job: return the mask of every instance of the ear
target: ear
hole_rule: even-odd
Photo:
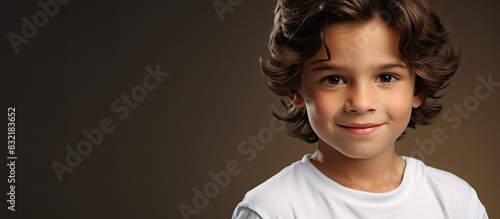
[[[420,93],[415,93],[413,97],[412,106],[414,108],[418,108],[422,103],[425,97],[424,94]]]
[[[291,90],[288,92],[288,96],[294,106],[294,107],[299,108],[303,107],[305,104],[304,105],[304,100],[302,95],[298,89],[293,89],[295,90]]]

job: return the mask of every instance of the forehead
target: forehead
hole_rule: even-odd
[[[325,42],[331,55],[331,60],[337,64],[347,66],[354,65],[358,66],[364,64],[381,64],[371,62],[402,62],[401,56],[399,50],[399,46],[400,34],[397,30],[381,20],[376,18],[371,20],[350,22],[336,23],[328,25],[324,31]],[[319,61],[328,59],[326,50],[324,44],[317,53],[312,58],[307,61],[306,65],[314,64]]]

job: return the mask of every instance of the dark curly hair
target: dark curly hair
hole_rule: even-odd
[[[418,125],[430,125],[443,107],[436,102],[441,96],[436,93],[445,88],[449,83],[449,79],[457,70],[461,56],[455,53],[448,40],[449,29],[444,26],[435,12],[433,4],[428,0],[278,0],[275,10],[274,26],[270,35],[269,46],[271,57],[267,60],[260,59],[261,68],[267,80],[269,88],[279,96],[286,96],[300,85],[300,73],[303,63],[317,53],[323,44],[326,48],[329,59],[330,55],[324,39],[324,31],[327,25],[342,22],[371,20],[378,17],[401,33],[399,49],[402,58],[406,65],[416,74],[415,93],[424,97],[423,103],[417,108],[412,109],[411,119],[406,127],[414,128]],[[318,137],[310,125],[305,107],[297,108],[290,104],[282,101],[287,112],[279,114],[275,108],[271,109],[274,116],[286,124],[289,134],[310,143],[318,141]]]

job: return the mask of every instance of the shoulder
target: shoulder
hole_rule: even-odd
[[[304,175],[302,167],[303,163],[299,161],[285,168],[278,173],[261,184],[248,192],[241,203],[239,203],[237,208],[242,209],[250,209],[263,218],[266,218],[274,214],[271,212],[287,212],[289,207],[293,206],[292,200],[300,200],[300,191],[306,189],[310,189],[310,186]]]
[[[450,172],[426,165],[422,161],[412,158],[406,158],[409,164],[415,165],[416,172],[415,175],[416,179],[415,183],[417,183],[421,191],[420,195],[423,195],[432,193],[432,196],[437,197],[440,201],[441,205],[453,210],[455,212],[462,212],[463,215],[469,215],[469,218],[477,218],[477,215],[486,215],[484,206],[481,203],[476,192],[471,185],[461,178]],[[427,194],[425,191],[431,192]]]
[[[464,180],[453,173],[424,164],[423,162],[417,159],[413,158],[408,158],[407,156],[406,160],[410,163],[414,165],[417,171],[416,172],[417,177],[424,181],[429,183],[434,186],[441,187],[444,189],[450,190],[457,191],[457,189],[471,192],[473,190],[471,186]]]
[[[244,201],[255,203],[261,203],[274,202],[277,200],[270,200],[273,199],[279,199],[291,191],[290,189],[297,186],[298,180],[300,180],[300,175],[301,170],[300,164],[301,163],[297,162],[285,168],[275,175],[256,187],[249,191],[245,196]]]

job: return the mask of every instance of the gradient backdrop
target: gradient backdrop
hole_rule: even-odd
[[[8,166],[1,169],[2,214],[11,218],[182,218],[178,205],[183,203],[195,212],[190,218],[230,218],[234,208],[248,190],[256,186],[305,154],[314,152],[315,147],[286,136],[275,124],[270,124],[269,106],[279,104],[279,99],[267,89],[258,67],[258,57],[267,55],[267,39],[272,23],[272,12],[275,1],[214,1],[231,10],[219,17],[211,0],[193,1],[71,1],[58,3],[58,11],[51,5],[52,15],[43,15],[41,6],[34,0],[24,1],[6,0],[1,5],[2,100],[2,126],[7,127],[7,106],[16,106],[16,213],[6,211]],[[500,218],[499,198],[499,127],[500,86],[481,90],[481,99],[477,98],[476,89],[480,84],[478,77],[500,81],[499,56],[499,2],[490,1],[436,1],[440,15],[452,27],[452,44],[462,51],[463,62],[442,100],[444,111],[450,110],[449,121],[444,120],[442,114],[432,126],[420,127],[397,144],[401,154],[416,156],[430,165],[450,171],[468,181],[477,191],[491,218]],[[66,164],[67,147],[74,151],[78,143],[87,155],[59,182],[51,165],[55,162]],[[82,142],[88,138],[82,132],[98,129],[102,119],[109,122],[114,129],[103,134],[100,143],[89,151]],[[19,45],[17,54],[8,39],[8,32],[23,36],[24,17],[32,23],[35,16],[38,27],[36,33],[25,28],[26,42]],[[152,84],[156,81],[148,76],[147,65],[154,71],[169,72],[155,88],[144,89],[143,79]],[[211,176],[227,169],[228,164],[232,174],[228,182],[219,182],[224,188],[219,187]],[[446,134],[446,141],[431,141],[434,132]],[[249,138],[257,137],[261,150],[251,149]],[[129,105],[121,101],[121,95],[136,95]],[[7,164],[7,145],[5,141],[1,159]],[[463,114],[453,112],[454,106],[463,105]],[[206,188],[209,196],[204,199],[196,196]],[[244,144],[245,152],[238,151],[239,144]],[[6,140],[6,128],[2,133]]]

